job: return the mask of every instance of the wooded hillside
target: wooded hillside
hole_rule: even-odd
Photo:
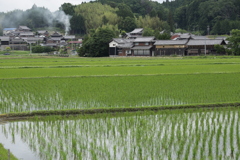
[[[160,3],[147,0],[98,0],[94,2],[83,3],[78,5],[74,5],[67,3],[62,4],[58,9],[61,10],[67,15],[71,16],[70,22],[71,26],[71,34],[76,34],[83,35],[91,33],[91,31],[103,26],[107,26],[112,29],[121,33],[128,32],[135,28],[143,28],[149,31],[150,34],[164,30],[168,32],[175,32],[175,29],[187,30],[188,32],[192,32],[196,34],[230,34],[231,29],[240,29],[240,0],[179,0],[171,1],[167,0],[161,4]],[[64,29],[64,23],[58,20],[48,9],[40,7],[34,6],[32,8],[26,11],[16,10],[6,13],[0,13],[0,22],[1,24],[0,29],[7,28],[16,27],[20,25],[24,25],[28,26],[34,30],[37,28],[52,27],[56,27]]]

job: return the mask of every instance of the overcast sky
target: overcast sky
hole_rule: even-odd
[[[0,12],[5,12],[12,11],[16,9],[25,10],[29,9],[35,4],[39,7],[43,7],[47,8],[51,11],[53,12],[57,10],[58,10],[61,5],[61,4],[66,3],[70,3],[74,5],[79,4],[80,4],[83,2],[88,2],[91,0],[0,0]],[[161,3],[166,0],[154,0]]]

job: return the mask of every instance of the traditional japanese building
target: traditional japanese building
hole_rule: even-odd
[[[154,56],[154,49],[155,37],[138,37],[140,38],[136,38],[133,42],[133,47],[130,49],[133,50],[133,55],[136,56]]]
[[[209,39],[193,40],[191,39],[187,44],[188,52],[187,50],[187,55],[201,55],[205,54],[206,51],[206,55],[207,54],[214,54],[215,52],[214,45],[226,45],[226,42],[224,40],[220,39]],[[206,50],[205,49],[206,47]]]
[[[184,40],[158,40],[154,43],[155,47],[155,56],[166,56],[175,55],[184,56],[187,49],[187,47],[188,39]]]

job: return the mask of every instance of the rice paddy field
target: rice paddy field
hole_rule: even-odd
[[[0,143],[6,148],[10,148],[12,153],[19,159],[61,159],[65,160],[90,159],[120,159],[149,159],[153,160],[164,159],[240,159],[240,125],[239,116],[240,110],[239,106],[229,106],[224,108],[200,109],[193,109],[158,111],[149,111],[133,113],[123,113],[69,116],[58,116],[36,117],[26,120],[16,119],[12,122],[1,117],[12,112],[16,114],[46,111],[55,111],[81,109],[96,109],[150,107],[174,106],[215,104],[240,103],[240,57],[171,57],[99,58],[84,58],[70,57],[66,58],[37,56],[27,57],[4,56],[0,57]]]

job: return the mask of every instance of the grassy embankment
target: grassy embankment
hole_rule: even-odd
[[[8,160],[8,150],[4,148],[2,144],[0,142],[0,160]],[[17,160],[17,158],[13,155],[10,153],[10,160]]]

